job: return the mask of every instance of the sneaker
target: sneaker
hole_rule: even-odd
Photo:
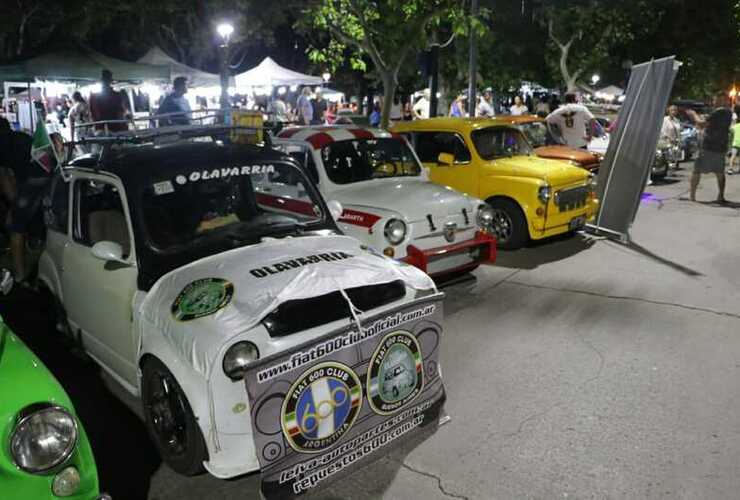
[[[13,288],[14,282],[13,276],[11,272],[7,269],[3,268],[0,272],[0,291],[3,295],[7,295],[11,290]]]

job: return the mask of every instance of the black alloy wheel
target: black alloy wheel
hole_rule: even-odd
[[[163,459],[172,469],[181,474],[191,476],[204,472],[203,462],[207,460],[207,449],[203,436],[184,393],[172,374],[160,361],[150,358],[144,364],[142,371],[142,400],[146,425]]]

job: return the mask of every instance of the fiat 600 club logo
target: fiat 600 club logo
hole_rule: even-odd
[[[372,409],[377,413],[383,415],[394,413],[418,396],[422,391],[424,383],[422,356],[419,344],[415,337],[410,333],[405,331],[396,331],[385,336],[379,344],[370,361],[367,384],[368,390],[368,401]]]
[[[340,363],[326,362],[315,366],[302,374],[292,386],[283,403],[281,419],[284,434],[291,447],[298,452],[307,453],[316,453],[331,447],[351,428],[361,408],[362,394],[361,382],[355,373],[348,367]]]

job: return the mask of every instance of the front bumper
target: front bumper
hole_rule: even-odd
[[[451,273],[462,272],[472,269],[483,263],[495,262],[496,256],[496,241],[494,237],[479,230],[473,239],[445,246],[423,250],[413,245],[407,246],[407,256],[401,260],[418,268],[434,277],[440,276]]]

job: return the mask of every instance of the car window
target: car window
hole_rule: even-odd
[[[304,173],[293,163],[277,163],[202,169],[170,173],[148,179],[141,198],[141,210],[148,243],[158,250],[165,251],[227,239],[236,243],[258,241],[264,237],[283,235],[301,231],[304,226],[326,221],[318,193]]]
[[[519,155],[529,155],[533,152],[531,147],[520,130],[512,127],[489,127],[483,129],[475,130],[471,136],[475,147],[481,157],[485,160],[490,160],[495,158]]]
[[[284,145],[278,145],[276,148],[288,154],[297,161],[300,165],[304,167],[312,181],[317,184],[319,183],[319,177],[315,162],[314,161],[313,156],[308,148],[302,146],[291,144]]]
[[[436,164],[440,153],[447,153],[453,155],[456,163],[465,163],[470,162],[471,158],[470,151],[462,138],[459,134],[447,132],[420,132],[416,134],[416,150],[420,160],[424,163],[432,163]]]
[[[386,139],[360,139],[339,141],[333,142],[323,147],[320,152],[322,160],[327,175],[335,184],[346,184],[380,178],[410,176],[420,176],[421,167],[416,160],[406,141],[398,138],[388,138]]]
[[[124,258],[129,255],[131,247],[130,235],[121,197],[116,187],[110,183],[89,179],[79,179],[74,182],[75,202],[75,215],[74,239],[79,243],[90,247],[101,241],[111,241],[121,245]]]
[[[53,178],[49,197],[45,202],[46,209],[45,212],[45,222],[48,229],[62,233],[67,235],[68,229],[69,197],[70,186],[59,174]]]
[[[542,122],[533,122],[520,125],[520,130],[523,132],[527,139],[533,147],[545,146],[548,141],[547,137],[548,133],[546,125]]]

